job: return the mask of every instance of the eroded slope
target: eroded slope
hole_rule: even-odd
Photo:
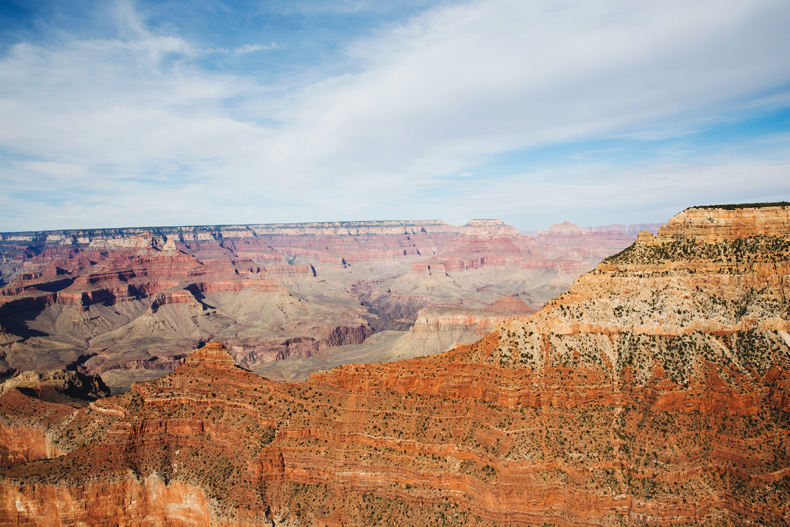
[[[436,221],[397,221],[121,229],[0,234],[0,314],[0,378],[31,369],[71,368],[102,375],[115,392],[127,390],[132,381],[160,377],[177,366],[185,350],[212,339],[223,340],[240,365],[251,368],[287,358],[305,362],[326,349],[362,344],[374,331],[406,330],[414,324],[420,309],[436,304],[463,305],[463,309],[483,308],[503,296],[515,295],[537,306],[567,288],[573,278],[599,260],[601,246],[617,251],[631,242],[629,236],[600,232],[573,238],[570,249],[564,237],[550,234],[534,240],[497,220],[474,220],[459,228]],[[421,353],[443,352],[442,339],[435,339]]]
[[[655,236],[642,235],[633,247],[608,260],[535,315],[503,324],[479,342],[440,355],[388,364],[349,365],[313,376],[303,384],[275,384],[237,367],[218,343],[195,351],[182,367],[161,380],[137,385],[122,397],[103,399],[64,417],[53,414],[47,429],[61,456],[12,466],[0,473],[0,523],[12,525],[59,525],[157,522],[170,525],[588,525],[778,525],[790,522],[790,345],[787,334],[790,251],[787,206],[732,213],[695,208],[680,214]],[[103,430],[86,441],[78,439],[81,429]]]

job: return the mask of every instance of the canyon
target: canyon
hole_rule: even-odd
[[[303,380],[314,371],[352,361],[374,362],[439,353],[454,345],[470,343],[483,335],[429,320],[435,317],[472,324],[478,310],[485,328],[510,316],[488,307],[510,295],[533,310],[566,289],[578,275],[593,268],[604,257],[629,245],[636,236],[616,230],[591,233],[569,223],[527,236],[498,220],[473,220],[460,228],[434,220],[137,228],[0,234],[0,380],[28,370],[68,369],[101,376],[114,393],[126,392],[133,382],[161,377],[178,366],[186,351],[213,339],[223,341],[239,365],[278,379]],[[444,333],[428,338],[424,328],[429,326]]]
[[[409,332],[413,340],[426,333],[462,337],[462,329],[483,337],[443,353],[383,363],[347,364],[311,374],[303,383],[275,382],[247,369],[242,355],[216,336],[193,351],[181,350],[178,368],[161,378],[133,384],[123,395],[105,397],[95,376],[83,380],[83,392],[68,392],[53,379],[58,396],[44,397],[29,385],[8,386],[0,396],[0,524],[17,526],[102,525],[340,526],[345,525],[782,525],[790,523],[790,223],[790,203],[747,206],[694,207],[677,214],[654,234],[643,230],[635,242],[578,277],[572,286],[532,313],[524,294],[501,295],[487,306],[474,305],[475,318],[435,305],[425,308]],[[449,274],[471,242],[486,246],[486,236],[449,240],[410,273]],[[503,240],[502,259],[518,259]],[[482,260],[466,259],[464,265],[485,270]],[[334,268],[354,268],[353,254]],[[385,285],[394,292],[404,280],[401,276]],[[566,224],[562,236],[584,235]],[[480,308],[505,320],[487,321]],[[373,341],[395,330],[380,327]],[[5,287],[28,287],[19,279]],[[190,255],[175,256],[188,267]]]

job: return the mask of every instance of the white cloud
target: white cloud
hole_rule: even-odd
[[[510,150],[602,137],[664,138],[692,132],[700,124],[726,119],[729,111],[788,105],[790,4],[780,0],[720,0],[641,2],[618,0],[556,2],[488,0],[438,7],[348,47],[355,70],[284,95],[255,82],[248,72],[218,74],[200,68],[198,58],[206,53],[246,55],[278,47],[276,43],[199,49],[179,36],[151,33],[127,2],[119,4],[120,37],[112,40],[72,40],[56,47],[19,43],[0,58],[0,112],[6,125],[0,127],[0,148],[15,155],[0,173],[0,189],[20,195],[21,177],[32,180],[31,192],[41,180],[92,196],[93,204],[74,204],[71,209],[40,202],[36,219],[29,199],[6,200],[0,229],[56,227],[39,223],[68,209],[73,226],[107,224],[106,212],[114,211],[112,225],[196,222],[193,208],[212,207],[215,222],[287,221],[365,217],[433,217],[459,210],[464,217],[497,215],[501,203],[517,206],[510,189],[541,198],[547,207],[563,207],[570,202],[556,196],[568,187],[545,185],[534,171],[509,181],[486,176],[487,163]],[[674,172],[626,170],[631,175],[602,193],[595,178],[573,173],[574,188],[600,197],[599,207],[612,207],[614,194],[650,192],[650,182],[671,179],[675,194],[698,196],[705,185],[716,186],[704,168],[697,166],[680,177]],[[782,189],[779,165],[761,171],[763,188]],[[762,162],[753,158],[736,160],[730,167],[745,169]],[[709,164],[724,171],[716,159]]]
[[[273,41],[270,45],[252,44],[246,44],[242,46],[238,47],[234,49],[233,53],[237,55],[244,55],[261,51],[268,50],[277,49],[279,46]]]
[[[250,44],[250,43],[231,49],[223,47],[215,47],[202,50],[203,53],[210,54],[230,54],[238,56],[245,55],[262,51],[278,49],[280,47],[276,42],[272,42],[268,45],[254,44]]]
[[[784,85],[790,80],[790,62],[783,50],[789,39],[781,32],[782,19],[787,19],[788,5],[775,2],[683,2],[627,3],[610,1],[566,3],[565,9],[555,9],[555,3],[488,1],[434,10],[384,38],[356,47],[369,65],[362,73],[339,78],[307,91],[288,116],[290,134],[303,137],[331,152],[356,153],[400,161],[394,168],[413,171],[430,159],[438,170],[455,170],[479,156],[513,149],[616,133],[670,120],[699,118],[727,103]],[[285,136],[288,145],[300,142],[291,136]]]

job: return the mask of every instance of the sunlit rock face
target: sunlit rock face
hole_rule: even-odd
[[[387,330],[407,331],[416,321],[420,309],[435,305],[458,306],[468,313],[512,294],[536,308],[566,289],[579,274],[592,268],[602,257],[630,245],[634,237],[616,233],[596,233],[570,238],[548,233],[538,238],[524,236],[500,220],[473,220],[459,227],[432,220],[112,229],[31,233],[0,233],[0,379],[20,371],[67,368],[100,375],[116,393],[128,390],[132,382],[160,377],[176,367],[187,351],[214,338],[221,339],[241,366],[250,368],[290,358],[307,360],[330,348],[362,344],[371,334]],[[444,339],[436,337],[419,354],[445,352]]]
[[[0,525],[105,525],[105,517],[113,524],[212,525],[784,525],[790,520],[790,338],[788,334],[790,231],[763,227],[787,217],[788,209],[782,206],[739,209],[688,209],[655,235],[644,234],[628,249],[606,260],[535,314],[502,323],[478,342],[430,357],[383,364],[356,364],[318,373],[302,384],[273,383],[237,366],[223,346],[216,342],[192,352],[180,367],[160,380],[137,384],[124,396],[100,399],[79,408],[41,401],[14,389],[0,397],[0,407],[5,425],[34,424],[50,446],[35,451],[27,463],[19,455],[0,472]],[[763,219],[751,229],[739,226],[759,214]],[[685,231],[681,218],[699,216]],[[713,235],[701,222],[718,224]]]

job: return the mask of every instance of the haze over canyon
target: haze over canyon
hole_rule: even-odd
[[[244,527],[789,526],[790,520],[790,42],[790,0],[562,0],[309,0],[0,0],[0,527]]]
[[[636,227],[615,226],[589,232],[567,222],[527,236],[497,220],[474,220],[459,228],[439,221],[394,221],[154,228],[0,234],[0,375],[40,368],[64,368],[101,375],[115,391],[128,389],[130,382],[161,375],[177,366],[188,350],[213,338],[224,342],[239,365],[279,379],[305,379],[310,372],[346,362],[389,360],[438,353],[458,343],[473,343],[505,318],[526,315],[566,289],[577,276],[634,240]]]
[[[26,371],[4,382],[0,402],[0,521],[5,525],[268,525],[784,525],[790,516],[790,203],[695,208],[680,212],[654,234],[643,230],[632,245],[604,260],[533,314],[515,316],[521,298],[534,302],[540,286],[525,291],[479,288],[473,322],[485,311],[506,316],[481,338],[443,353],[383,363],[351,364],[315,373],[302,383],[275,382],[238,365],[251,357],[214,334],[211,342],[180,350],[181,364],[163,378],[131,384],[131,391],[110,398],[100,378],[88,370],[105,362],[121,364],[128,350],[76,361],[66,373]],[[105,233],[98,241],[75,240],[87,248],[48,249],[18,258],[40,258],[43,272],[10,281],[14,330],[5,336],[19,345],[51,335],[21,335],[23,329],[45,333],[38,318],[21,316],[26,301],[38,316],[74,308],[98,318],[97,305],[121,313],[126,302],[148,302],[149,317],[171,307],[218,313],[221,295],[271,292],[237,283],[288,283],[284,276],[238,264],[245,238],[206,236],[199,245],[213,266],[178,248],[186,241]],[[284,267],[305,266],[305,276],[288,277],[298,285],[326,274],[351,275],[367,253],[356,242],[363,234],[391,256],[378,264],[408,268],[404,275],[345,290],[334,285],[336,305],[353,307],[377,338],[415,313],[416,304],[397,312],[380,299],[418,278],[450,296],[455,272],[478,278],[491,269],[557,273],[558,262],[529,258],[509,246],[529,241],[498,222],[484,221],[458,228],[429,223],[391,225],[393,234],[369,232],[383,224],[334,227],[304,226],[345,245],[344,256],[328,255],[325,241],[296,253]],[[90,268],[91,255],[112,240],[134,246],[115,250],[146,279],[138,281],[111,256],[102,259],[112,271],[80,274],[78,261]],[[320,297],[313,288],[293,286],[295,304]],[[287,239],[278,225],[267,246],[282,249]],[[155,281],[146,274],[156,256],[165,260]],[[193,284],[172,285],[179,269],[187,269]],[[588,239],[579,229],[566,225],[553,229]],[[192,295],[184,302],[167,301],[165,292]],[[323,254],[328,259],[318,266],[303,261]],[[483,293],[503,295],[488,308]],[[67,251],[78,249],[69,269]],[[238,306],[251,297],[235,296]]]

